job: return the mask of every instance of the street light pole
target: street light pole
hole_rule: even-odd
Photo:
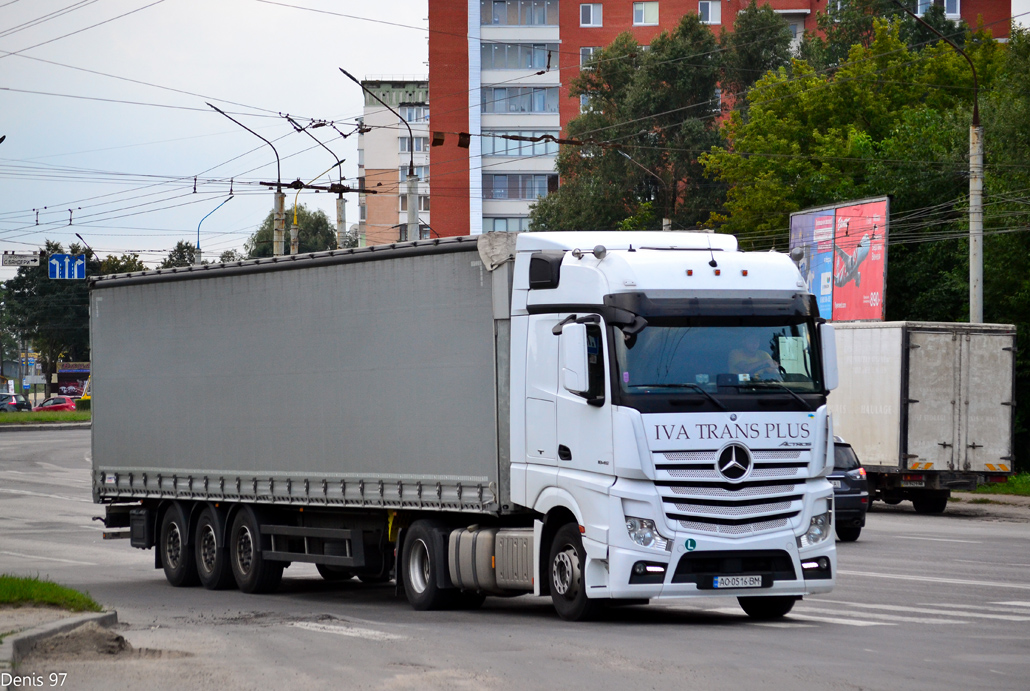
[[[983,323],[983,187],[984,165],[984,143],[983,132],[980,122],[978,104],[978,84],[975,66],[968,54],[951,40],[897,0],[893,0],[895,4],[922,25],[946,42],[967,61],[971,69],[973,78],[973,111],[970,129],[969,200],[969,323]]]

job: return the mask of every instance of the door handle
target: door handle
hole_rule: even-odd
[[[559,460],[566,461],[572,461],[572,455],[571,451],[567,446],[563,445],[559,445],[558,450],[558,454]]]
[[[943,447],[944,448],[948,448],[952,447],[952,445],[948,443],[944,442],[939,442],[938,445]]]
[[[972,449],[983,448],[983,445],[981,445],[974,443],[968,444],[968,448]]]

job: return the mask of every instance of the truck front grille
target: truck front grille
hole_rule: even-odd
[[[663,499],[666,515],[670,522],[686,530],[728,535],[746,535],[781,529],[789,525],[791,519],[799,515],[803,507],[803,492],[809,451],[796,449],[773,449],[752,451],[754,466],[744,482],[730,483],[716,469],[717,451],[668,452],[655,454],[656,485]]]

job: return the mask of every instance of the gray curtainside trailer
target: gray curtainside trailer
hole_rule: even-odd
[[[508,387],[510,263],[487,271],[473,238],[457,238],[424,246],[361,250],[244,262],[237,265],[193,267],[93,279],[91,296],[93,392],[93,489],[95,501],[114,504],[108,527],[130,527],[134,545],[149,547],[160,539],[158,502],[174,499],[243,502],[274,507],[379,507],[497,514],[508,510]],[[381,528],[370,524],[361,541],[349,531],[318,530],[318,512],[308,514],[308,536],[300,526],[284,526],[268,555],[280,561],[310,561],[345,568],[369,578],[387,578],[392,557]],[[193,541],[186,529],[180,539],[184,553]],[[118,509],[143,500],[132,516]],[[184,516],[184,526],[191,526],[197,517]]]

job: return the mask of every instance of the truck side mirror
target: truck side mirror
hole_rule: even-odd
[[[821,355],[823,370],[824,386],[827,391],[831,391],[837,388],[839,381],[836,344],[835,341],[835,330],[832,324],[826,323],[822,323],[820,327]]]
[[[560,346],[562,382],[563,387],[570,392],[579,395],[585,394],[589,389],[587,338],[586,324],[567,324],[562,328]]]

